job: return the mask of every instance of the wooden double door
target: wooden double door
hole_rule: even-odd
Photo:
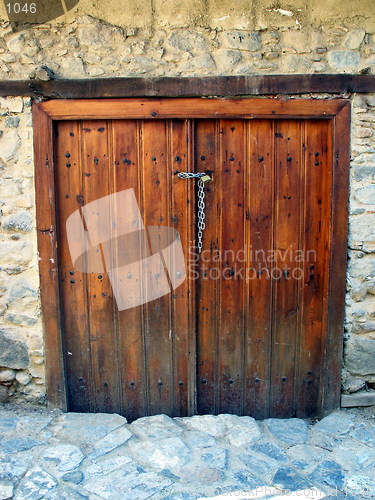
[[[58,277],[61,312],[62,344],[69,411],[85,412],[117,412],[132,420],[142,416],[163,413],[173,416],[214,413],[231,413],[259,418],[320,415],[325,405],[325,391],[338,392],[333,381],[327,390],[325,378],[330,365],[336,367],[340,354],[332,361],[327,352],[330,340],[328,300],[332,274],[332,229],[331,202],[334,178],[334,130],[330,119],[299,117],[232,117],[146,118],[65,119],[55,121],[54,155],[55,161]],[[161,259],[157,277],[166,276],[169,292],[124,309],[119,306],[109,268],[120,269],[131,246],[136,247],[134,235],[144,233],[146,246],[150,243],[149,228],[171,228],[184,257],[185,269],[179,270],[180,281],[173,285],[173,274],[178,271],[165,259]],[[110,227],[114,238],[96,244],[97,258],[102,259],[103,268],[86,269],[74,263],[67,220],[76,212],[80,215],[84,230],[88,230],[85,209],[90,203],[132,190],[144,229],[122,238],[115,238],[116,219],[123,215],[119,205],[102,224]],[[205,188],[205,224],[202,253],[197,253],[197,180],[178,178],[177,172],[209,172],[212,178]],[[142,264],[146,256],[139,250],[139,258],[131,257],[131,264],[138,267],[139,282],[146,279]],[[113,243],[110,267],[105,247]],[[127,282],[123,280],[123,295],[127,294]],[[331,348],[340,353],[341,345]],[[148,256],[156,249],[150,246]]]

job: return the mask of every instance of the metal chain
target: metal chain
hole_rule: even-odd
[[[202,242],[203,232],[205,228],[205,205],[204,201],[205,195],[204,186],[205,188],[205,183],[199,177],[198,184],[198,215],[197,213],[198,221],[197,243],[198,249],[198,253],[201,253],[202,249]]]
[[[198,252],[201,253],[202,249],[202,242],[203,232],[205,228],[205,205],[204,201],[205,195],[204,186],[205,188],[205,183],[200,178],[206,175],[205,171],[204,173],[179,172],[178,177],[184,179],[198,178],[198,212],[197,216],[198,220],[197,242]]]

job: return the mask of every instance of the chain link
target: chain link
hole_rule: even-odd
[[[198,252],[201,253],[203,244],[202,245],[203,232],[205,228],[205,205],[204,201],[205,195],[204,186],[205,188],[205,183],[200,178],[206,175],[205,171],[204,173],[179,172],[178,177],[184,179],[198,178],[198,213],[197,215],[198,221],[197,242]]]

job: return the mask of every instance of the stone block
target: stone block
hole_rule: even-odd
[[[345,38],[344,42],[344,46],[348,49],[355,50],[353,49],[358,49],[364,40],[365,35],[366,33],[365,29],[361,28],[356,28],[358,29],[351,30],[347,35]]]
[[[15,380],[16,374],[13,370],[7,369],[0,369],[0,383],[5,382],[12,382]]]
[[[18,299],[22,299],[26,297],[37,297],[38,293],[37,289],[25,278],[22,278],[18,280],[11,286],[8,299],[10,303]]]
[[[230,31],[225,33],[224,43],[227,48],[233,49],[254,52],[258,51],[262,45],[260,32],[256,31],[249,32],[241,31]]]
[[[206,73],[210,70],[215,69],[215,63],[213,59],[210,54],[206,54],[194,57],[182,63],[178,66],[179,71],[192,72],[192,71],[201,70]]]
[[[203,35],[198,32],[188,30],[184,29],[185,30],[177,30],[172,32],[168,39],[169,44],[174,48],[182,51],[200,54],[209,50],[209,44],[207,40]]]
[[[7,403],[8,401],[8,391],[9,393],[8,387],[5,386],[0,384],[0,403]]]
[[[22,211],[15,214],[8,215],[8,216],[3,218],[1,222],[2,229],[6,231],[25,232],[31,232],[33,225],[33,219],[31,213],[27,211]]]
[[[25,326],[34,326],[37,322],[37,318],[23,314],[17,314],[8,312],[4,317],[5,321],[14,325]]]
[[[375,205],[375,184],[371,184],[360,188],[355,190],[354,195],[357,201],[364,204]]]
[[[375,405],[375,390],[363,390],[350,394],[343,394],[341,397],[341,407],[345,408],[356,407],[366,407],[370,406]]]
[[[11,160],[15,158],[19,148],[21,144],[20,138],[16,129],[13,129],[8,132],[4,133],[0,136],[0,158],[6,162]]]
[[[1,110],[5,110],[11,113],[21,113],[23,110],[23,102],[21,98],[15,98],[7,97],[9,98],[0,97],[0,108]]]
[[[29,363],[28,346],[18,332],[4,329],[0,329],[0,366],[1,366],[13,369],[24,369],[28,367]]]
[[[33,256],[33,246],[31,242],[27,241],[0,241],[0,265],[24,265],[28,264],[31,260]]]
[[[360,53],[355,51],[335,50],[330,50],[327,55],[328,63],[331,67],[333,69],[339,72],[349,72],[357,69],[360,63]]]
[[[352,335],[346,345],[345,360],[346,369],[352,374],[366,377],[366,376],[375,374],[375,340],[368,337],[356,335]]]
[[[375,225],[375,213],[366,213],[361,215],[355,216],[351,216],[349,219],[349,242],[370,241],[374,241],[375,238],[373,229]]]
[[[228,70],[228,68],[231,68],[237,64],[241,60],[242,56],[239,50],[218,49],[217,51],[213,53],[214,58],[216,65],[219,69]]]

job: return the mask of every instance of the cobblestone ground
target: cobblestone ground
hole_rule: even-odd
[[[268,419],[258,423],[250,417],[238,417],[233,415],[199,416],[172,419],[164,415],[142,418],[129,425],[120,415],[63,413],[36,408],[27,410],[11,405],[1,405],[0,410],[0,499],[33,500],[43,499],[68,500],[90,499],[131,500],[151,499],[186,500],[204,498],[304,498],[375,499],[375,409],[360,410],[356,409],[338,411],[316,423],[298,419]]]

